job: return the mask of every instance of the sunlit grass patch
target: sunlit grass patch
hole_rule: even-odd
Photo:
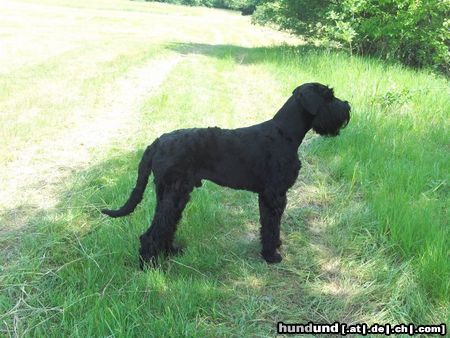
[[[23,69],[0,79],[5,90],[0,94],[2,114],[0,118],[2,125],[2,136],[10,142],[2,144],[1,153],[6,155],[1,157],[4,161],[13,160],[8,155],[23,148],[31,140],[35,142],[40,142],[54,135],[73,128],[88,117],[93,116],[99,104],[105,103],[101,101],[112,94],[107,91],[111,83],[129,69],[138,66],[144,62],[161,54],[160,49],[153,47],[141,47],[130,52],[120,51],[118,55],[111,55],[111,60],[95,59],[85,49],[83,57],[79,57],[80,50],[65,54],[40,66],[34,66],[29,69]],[[92,52],[98,55],[100,49],[95,48]],[[23,97],[27,98],[24,102]]]

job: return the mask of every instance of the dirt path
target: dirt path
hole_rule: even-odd
[[[104,145],[133,131],[133,126],[137,124],[141,105],[161,84],[172,69],[183,58],[179,56],[172,56],[167,58],[153,60],[142,66],[133,69],[113,84],[112,89],[98,113],[92,119],[81,121],[79,127],[69,131],[61,137],[30,146],[20,154],[19,158],[1,170],[0,175],[2,186],[0,193],[0,207],[3,211],[0,215],[0,233],[19,229],[26,224],[28,216],[35,211],[47,210],[53,207],[57,201],[55,195],[56,190],[73,171],[87,167],[93,161],[92,149]]]

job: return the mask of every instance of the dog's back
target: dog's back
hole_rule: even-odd
[[[265,139],[261,129],[253,127],[235,129],[205,128],[182,129],[163,135],[159,138],[158,147],[153,158],[152,168],[156,179],[161,180],[173,181],[176,176],[183,180],[193,180],[197,186],[202,179],[210,180],[218,184],[233,188],[254,191],[261,185],[264,162],[264,151],[271,139]]]

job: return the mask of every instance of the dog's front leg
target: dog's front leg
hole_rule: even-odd
[[[282,193],[267,193],[259,194],[259,207],[260,213],[261,233],[262,249],[261,256],[269,263],[277,263],[283,259],[276,248],[281,244],[280,237],[280,221],[286,205],[286,192]]]

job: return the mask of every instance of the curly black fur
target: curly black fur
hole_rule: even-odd
[[[298,148],[307,132],[312,129],[321,135],[330,136],[337,136],[341,128],[346,126],[350,118],[350,104],[335,97],[332,89],[318,83],[308,83],[300,86],[294,90],[293,94],[271,120],[253,126],[231,130],[216,128],[198,128],[177,130],[163,135],[157,139],[146,149],[139,165],[138,176],[136,186],[124,206],[117,210],[102,210],[103,213],[113,217],[120,217],[130,214],[141,200],[151,172],[153,172],[157,198],[156,211],[150,228],[140,237],[141,245],[140,251],[141,263],[151,260],[162,253],[170,254],[178,251],[173,246],[173,239],[178,222],[194,187],[201,187],[201,180],[205,179],[230,188],[248,190],[259,194],[262,251],[261,255],[269,263],[281,262],[282,258],[277,249],[280,244],[280,220],[286,205],[286,193],[296,180],[301,166],[297,153]]]

